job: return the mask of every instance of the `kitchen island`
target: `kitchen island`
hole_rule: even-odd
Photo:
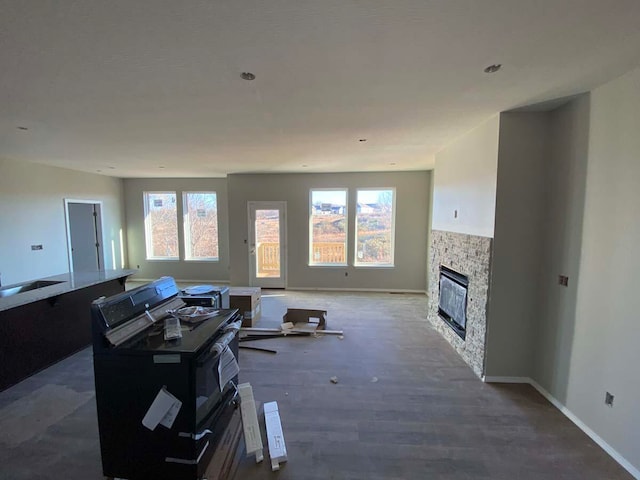
[[[90,306],[92,301],[102,296],[110,296],[125,290],[126,278],[137,271],[126,269],[93,272],[73,272],[41,278],[33,281],[2,287],[0,291],[0,350],[2,358],[0,365],[0,392],[10,386],[91,344],[91,315]]]

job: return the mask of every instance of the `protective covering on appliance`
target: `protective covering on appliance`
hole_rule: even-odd
[[[218,315],[220,311],[211,307],[195,306],[189,306],[173,310],[167,310],[168,314],[184,322],[193,323],[198,323]]]

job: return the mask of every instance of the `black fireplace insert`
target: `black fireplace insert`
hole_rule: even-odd
[[[466,329],[467,317],[466,319],[468,289],[469,283],[468,277],[448,267],[440,265],[439,292],[439,298],[438,313],[444,322],[452,328],[455,333],[463,339],[466,337]]]

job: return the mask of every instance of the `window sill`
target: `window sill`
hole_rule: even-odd
[[[356,268],[371,268],[390,269],[395,268],[395,265],[391,264],[388,265],[384,264],[357,264],[358,263],[354,264],[355,269]]]
[[[350,266],[346,263],[342,264],[333,263],[331,264],[308,264],[308,267],[313,268],[319,267],[322,268],[328,268],[326,267],[333,268],[344,268]]]

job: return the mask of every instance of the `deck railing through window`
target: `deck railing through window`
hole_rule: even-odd
[[[259,277],[280,276],[280,244],[275,242],[261,242],[257,248],[257,273]],[[344,243],[324,242],[318,242],[312,244],[314,263],[321,264],[346,264],[346,255]]]
[[[346,264],[346,259],[345,247],[344,243],[338,242],[314,242],[312,245],[312,258],[314,263],[321,264]]]
[[[263,242],[257,245],[257,277],[280,277],[280,244],[276,242]]]

